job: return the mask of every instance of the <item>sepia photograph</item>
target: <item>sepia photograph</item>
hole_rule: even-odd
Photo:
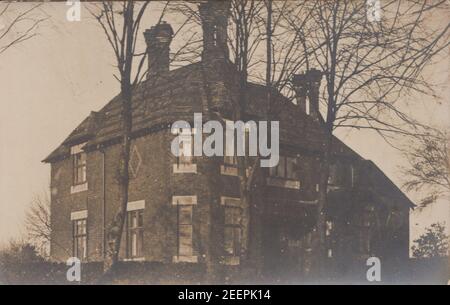
[[[0,198],[0,285],[152,285],[155,295],[162,291],[175,302],[220,303],[241,300],[267,304],[295,292],[297,285],[450,285],[450,2],[446,0],[321,0],[73,1],[0,1]]]

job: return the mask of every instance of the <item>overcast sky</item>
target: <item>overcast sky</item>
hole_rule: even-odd
[[[0,55],[0,101],[1,105],[0,120],[0,196],[0,243],[19,236],[24,233],[23,224],[25,213],[33,196],[44,192],[48,189],[50,178],[50,166],[41,162],[92,110],[97,111],[114,96],[118,93],[118,82],[112,77],[114,60],[103,33],[83,9],[81,22],[66,22],[66,3],[53,3],[42,6],[50,18],[45,24],[39,27],[38,36]],[[344,142],[367,159],[372,159],[398,186],[403,182],[399,167],[404,161],[398,152],[391,148],[381,139],[372,132],[339,132]],[[448,125],[449,112],[448,105],[449,88],[445,87],[441,92],[444,99],[439,102],[424,97],[409,110],[423,121],[437,125]],[[414,238],[426,226],[434,222],[450,219],[450,210],[446,200],[442,200],[438,203],[422,212],[413,212],[411,218],[411,234]],[[448,58],[444,61],[429,67],[427,73],[436,83],[449,84]],[[146,16],[143,29],[155,24],[157,13]],[[431,22],[448,22],[448,16],[436,16]],[[0,20],[0,24],[6,24],[7,20]],[[19,3],[22,7],[29,4]],[[168,22],[175,22],[169,18]]]

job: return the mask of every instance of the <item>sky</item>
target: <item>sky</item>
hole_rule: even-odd
[[[50,166],[41,162],[91,111],[97,111],[118,93],[119,85],[112,75],[115,71],[114,60],[109,46],[102,31],[84,8],[79,22],[68,22],[66,18],[67,6],[63,3],[45,3],[43,10],[50,18],[38,28],[39,35],[0,55],[0,147],[0,244],[5,243],[13,238],[18,238],[24,234],[24,217],[33,197],[47,191],[50,181]],[[353,131],[342,131],[337,134],[349,146],[364,157],[375,162],[398,186],[403,180],[399,167],[405,164],[401,154],[371,132]],[[449,85],[441,89],[442,101],[422,97],[408,109],[424,122],[444,126],[449,124]],[[431,207],[411,213],[411,239],[416,238],[424,228],[434,222],[447,220],[450,225],[450,212],[448,199],[442,199]],[[450,84],[448,57],[446,60],[428,67],[426,72],[435,83]],[[147,28],[156,23],[160,13],[156,12],[147,14],[142,29]],[[433,22],[448,22],[448,16],[435,16]],[[28,4],[19,2],[16,7],[21,9]],[[167,19],[176,27],[176,20]],[[0,28],[7,20],[0,20]]]

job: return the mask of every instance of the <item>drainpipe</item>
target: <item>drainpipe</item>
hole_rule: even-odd
[[[100,151],[102,155],[102,183],[103,181],[102,190],[102,200],[103,198],[102,207],[102,229],[103,249],[103,259],[107,258],[106,257],[106,197],[105,199],[106,194],[106,190],[105,171],[105,151],[103,146],[100,150]]]

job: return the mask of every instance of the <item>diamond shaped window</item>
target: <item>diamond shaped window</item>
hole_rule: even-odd
[[[142,163],[142,159],[138,149],[136,145],[134,145],[131,152],[130,157],[129,168],[131,177],[135,177],[137,176]]]

